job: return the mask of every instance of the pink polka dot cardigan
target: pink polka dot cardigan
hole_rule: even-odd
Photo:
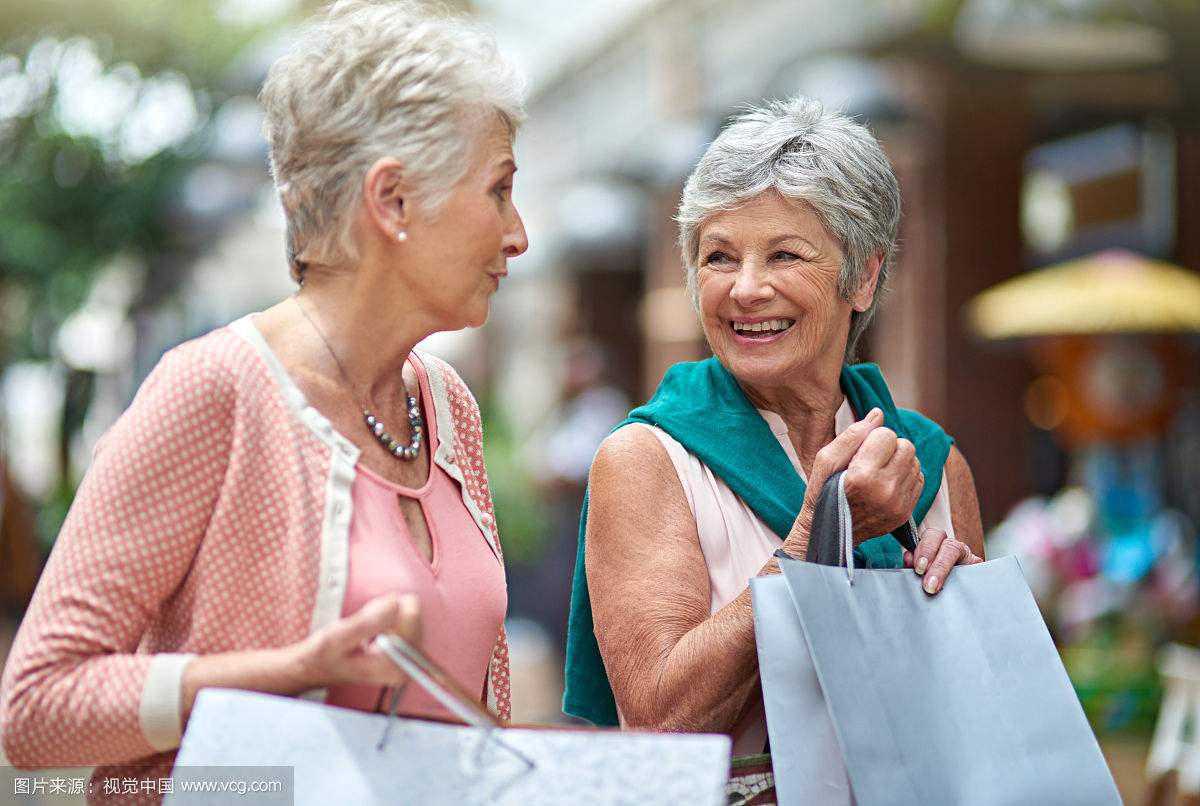
[[[248,317],[167,352],[140,390],[133,403],[103,439],[66,520],[11,652],[0,690],[4,750],[12,764],[23,767],[150,764],[168,769],[181,737],[180,681],[191,655],[288,645],[339,619],[346,587],[351,492],[359,450],[307,403]],[[420,354],[428,370],[438,430],[444,437],[433,460],[461,485],[464,503],[500,563],[502,559],[482,456],[480,415],[476,401],[453,369],[436,357]],[[506,721],[510,712],[507,642],[502,628],[492,654],[484,700]],[[96,774],[120,774],[111,767]],[[325,691],[305,695],[323,699]]]

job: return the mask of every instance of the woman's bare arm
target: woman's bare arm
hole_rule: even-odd
[[[609,437],[598,452],[590,475],[590,499],[586,532],[586,567],[596,635],[617,703],[628,726],[673,731],[728,731],[733,727],[758,679],[751,604],[748,589],[715,614],[710,614],[710,584],[696,526],[671,460],[655,436],[644,428],[626,426]]]
[[[985,558],[985,550],[983,530],[976,488],[971,470],[965,458],[956,446],[952,446],[945,467],[945,473],[949,484],[951,517],[956,538],[969,546],[974,554],[981,558]]]
[[[585,559],[596,636],[618,706],[628,726],[677,731],[729,732],[740,718],[759,681],[749,588],[715,613],[710,613],[711,593],[708,572],[694,520],[673,465],[657,438],[642,427],[626,427],[609,436],[598,453],[591,471]],[[805,557],[815,494],[831,474],[848,466],[855,472],[855,503],[870,514],[890,513],[914,495],[902,481],[914,474],[906,461],[891,461],[894,453],[905,459],[909,446],[882,427],[882,418],[875,411],[837,437],[817,454],[810,476],[810,493],[783,547],[791,556]],[[778,563],[771,558],[758,573],[778,573]],[[880,446],[890,447],[893,453],[878,454]]]

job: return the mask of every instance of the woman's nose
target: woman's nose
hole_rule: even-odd
[[[753,264],[749,262],[744,262],[738,271],[730,292],[731,298],[745,309],[755,307],[770,299],[773,295],[774,291],[763,272]]]
[[[527,251],[529,245],[526,231],[521,216],[514,206],[512,213],[512,221],[503,241],[502,249],[506,257],[512,258],[520,255]]]

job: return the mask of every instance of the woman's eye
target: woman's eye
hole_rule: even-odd
[[[801,259],[797,254],[781,250],[772,255],[772,260],[793,261],[797,261]]]
[[[707,256],[704,262],[706,265],[713,264],[721,264],[730,262],[729,256],[722,252],[718,251],[714,251]]]
[[[506,182],[502,182],[494,188],[494,193],[502,200],[506,200],[512,189],[512,185]]]

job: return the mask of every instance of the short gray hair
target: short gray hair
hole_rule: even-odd
[[[379,157],[392,156],[404,162],[406,178],[415,187],[415,202],[436,212],[466,171],[480,123],[498,114],[512,133],[524,118],[522,82],[511,65],[500,56],[492,36],[467,20],[416,2],[373,3],[362,0],[341,0],[304,27],[289,52],[272,65],[259,96],[265,110],[264,133],[270,147],[270,167],[287,219],[287,248],[293,276],[298,280],[307,262],[335,262],[357,257],[348,230],[366,171]]]
[[[900,195],[897,181],[881,145],[864,126],[841,113],[829,111],[816,99],[794,98],[752,108],[732,120],[705,152],[685,185],[676,217],[679,228],[679,240],[689,293],[698,308],[697,284],[699,231],[704,221],[717,212],[736,208],[771,188],[789,199],[806,202],[815,210],[827,229],[841,244],[845,255],[838,282],[839,294],[848,301],[863,279],[866,262],[877,253],[883,256],[876,293],[868,311],[852,313],[845,358],[852,359],[857,342],[871,320],[885,287],[898,242],[900,215]]]

